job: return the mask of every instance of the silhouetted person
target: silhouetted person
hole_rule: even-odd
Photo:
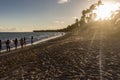
[[[2,45],[2,41],[0,39],[0,51],[1,53]]]
[[[11,52],[10,51],[10,40],[7,40],[6,43],[6,47],[7,51]]]
[[[26,45],[26,38],[24,36],[24,45]]]
[[[31,44],[33,44],[33,36],[31,36]]]
[[[21,48],[23,48],[24,42],[23,38],[20,39]]]
[[[15,49],[17,49],[18,43],[17,37],[14,41]]]

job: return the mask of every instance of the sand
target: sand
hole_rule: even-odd
[[[95,33],[91,34],[91,36],[87,36],[87,37],[79,35],[74,35],[69,33],[62,37],[61,37],[44,42],[31,46],[25,47],[27,48],[17,50],[10,52],[10,54],[5,53],[3,54],[8,54],[1,57],[0,58],[0,79],[3,80],[119,80],[120,78],[120,71],[119,66],[120,68],[120,61],[119,63],[120,58],[118,57],[120,57],[119,53],[120,51],[118,47],[119,46],[118,43],[113,45],[112,44],[113,41],[108,41],[104,39],[101,40],[102,37],[98,36],[98,31],[95,35]]]

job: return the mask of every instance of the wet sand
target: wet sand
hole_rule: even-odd
[[[118,43],[113,45],[112,44],[113,41],[108,41],[102,38],[102,35],[101,37],[100,32],[94,32],[89,36],[85,37],[80,35],[76,35],[68,34],[62,37],[56,38],[58,39],[53,39],[39,44],[27,47],[23,49],[15,50],[17,51],[12,51],[11,54],[3,55],[5,56],[0,57],[0,80],[107,80],[118,80],[120,79],[120,75],[119,70],[120,72],[119,66],[120,68],[120,61],[119,63],[120,57],[119,53],[120,51],[118,48],[119,47]]]

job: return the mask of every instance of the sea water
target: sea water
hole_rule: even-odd
[[[10,42],[10,47],[12,48],[16,47],[14,45],[13,39],[14,41],[16,37],[18,40],[18,46],[20,46],[20,39],[25,37],[26,39],[26,45],[30,45],[31,40],[31,36],[33,36],[33,40],[35,44],[36,43],[49,39],[47,38],[50,38],[64,33],[58,32],[0,32],[0,40],[2,40],[2,50],[5,50],[6,48],[6,43],[5,45],[6,40],[8,40],[9,38]]]

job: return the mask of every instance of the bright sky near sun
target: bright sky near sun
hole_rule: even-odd
[[[23,32],[35,30],[58,29],[67,27],[67,25],[72,24],[74,22],[75,18],[79,18],[80,20],[81,12],[82,10],[86,9],[92,4],[98,1],[99,0],[0,0],[0,32]],[[119,3],[119,0],[103,0],[103,2]]]

